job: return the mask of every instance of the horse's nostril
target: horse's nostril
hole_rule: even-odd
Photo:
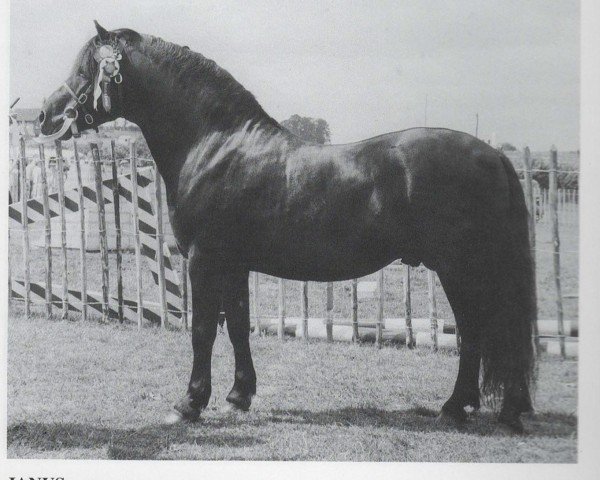
[[[43,109],[40,113],[38,118],[40,125],[44,123],[46,116],[45,110],[44,112]]]

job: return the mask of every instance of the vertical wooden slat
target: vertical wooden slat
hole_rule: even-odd
[[[534,343],[537,355],[540,351],[540,343],[537,319],[537,301],[536,282],[536,234],[535,230],[536,222],[536,204],[533,190],[531,156],[529,147],[525,147],[523,160],[525,169],[524,173],[525,187],[525,197],[529,213],[528,223],[529,229],[529,234],[530,252],[533,264],[532,267],[533,283],[532,287],[535,293],[536,301],[534,315],[533,327]]]
[[[285,280],[279,277],[278,282],[279,289],[278,296],[279,303],[278,314],[278,328],[277,330],[278,334],[278,338],[283,341],[284,337],[285,321],[286,313],[285,284]]]
[[[59,209],[61,232],[61,246],[62,268],[63,295],[62,302],[62,310],[61,319],[67,319],[68,315],[68,308],[69,304],[68,299],[68,261],[66,239],[66,218],[64,194],[64,161],[62,151],[62,144],[60,140],[55,140],[55,147],[57,162],[58,191]]]
[[[115,228],[116,271],[117,281],[118,318],[120,323],[123,323],[124,319],[123,281],[122,272],[122,237],[120,211],[120,188],[117,169],[117,162],[115,148],[115,141],[111,139],[111,165],[113,185],[112,185]]]
[[[304,281],[301,284],[301,325],[302,323],[301,332],[303,340],[308,340],[308,317],[309,313],[308,300],[308,282]]]
[[[557,148],[553,146],[550,153],[549,191],[550,199],[550,209],[552,229],[553,257],[553,265],[555,285],[556,305],[558,328],[558,333],[560,345],[560,351],[563,358],[566,356],[563,318],[563,309],[560,270],[560,246],[558,216],[558,199],[557,176]]]
[[[188,263],[187,258],[182,256],[181,270],[182,286],[182,313],[181,322],[183,326],[187,331],[189,327],[188,312]]]
[[[102,317],[103,321],[108,321],[109,315],[109,274],[108,251],[106,222],[105,209],[105,204],[103,195],[102,176],[102,165],[98,147],[96,143],[91,143],[91,148],[95,169],[95,185],[98,215],[98,225],[100,245],[102,277]]]
[[[82,311],[82,317],[85,322],[87,319],[87,276],[86,257],[85,204],[83,189],[80,160],[78,150],[76,139],[73,139],[73,148],[76,171],[78,193],[79,195],[78,202],[80,225],[80,265],[81,287]]]
[[[156,210],[155,214],[156,218],[156,246],[158,283],[161,309],[161,327],[165,328],[168,317],[168,313],[166,297],[165,266],[164,268],[164,245],[163,222],[162,179],[156,167],[155,170],[155,180],[154,184],[155,188]]]
[[[427,273],[428,281],[428,288],[429,310],[431,333],[432,343],[434,352],[438,350],[438,321],[436,293],[436,284],[435,279],[436,275],[434,271],[428,269]]]
[[[137,294],[137,319],[138,329],[142,329],[143,319],[143,291],[141,265],[141,248],[139,226],[138,195],[137,162],[135,148],[135,141],[130,141],[130,163],[132,194],[132,200],[131,204],[132,210],[132,222],[134,241],[134,245],[136,264]]]
[[[45,280],[46,286],[45,295],[46,311],[48,318],[51,318],[53,306],[52,299],[52,262],[51,239],[51,220],[49,203],[47,173],[46,169],[44,145],[40,144],[38,148],[40,159],[40,178],[42,189],[42,197],[44,217],[44,226],[45,230],[44,241],[44,252],[46,260],[45,265]]]
[[[256,272],[252,272],[253,284],[253,313],[255,321],[255,333],[257,336],[261,336],[261,326],[259,308],[260,308],[259,299],[259,272],[254,271]]]
[[[378,293],[376,323],[376,343],[379,348],[382,346],[383,336],[384,309],[384,297],[385,293],[384,282],[384,269],[382,268],[378,273]]]
[[[327,342],[333,342],[333,307],[334,303],[333,298],[333,282],[327,282],[326,287],[326,332]]]
[[[358,327],[358,294],[357,292],[358,280],[353,278],[351,286],[351,309],[353,333],[352,337],[354,342],[359,342],[360,338]]]
[[[29,194],[28,183],[26,172],[26,158],[25,141],[23,137],[20,137],[19,142],[20,147],[19,166],[21,192],[22,246],[22,254],[24,271],[25,293],[25,315],[29,318],[31,314],[30,285],[30,252],[29,229],[28,203],[27,202]]]
[[[403,288],[404,312],[406,328],[406,345],[411,349],[415,347],[415,339],[412,324],[411,288],[411,268],[409,265],[405,265],[404,271]]]

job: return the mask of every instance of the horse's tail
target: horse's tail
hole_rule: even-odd
[[[483,377],[481,388],[484,398],[495,406],[502,393],[510,395],[522,411],[531,410],[530,389],[534,387],[535,375],[535,356],[532,341],[533,322],[537,321],[536,296],[534,266],[530,248],[528,230],[528,213],[522,188],[517,175],[510,161],[500,153],[508,181],[510,202],[508,211],[495,229],[496,239],[491,268],[493,287],[493,298],[488,304],[487,319],[481,333],[481,346]]]

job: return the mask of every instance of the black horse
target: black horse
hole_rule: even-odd
[[[466,133],[436,128],[413,128],[346,145],[317,145],[300,140],[266,114],[251,93],[214,62],[188,49],[127,29],[107,31],[96,23],[97,35],[83,46],[68,80],[48,98],[40,115],[42,136],[48,139],[63,138],[121,116],[137,124],[142,130],[166,187],[171,222],[181,252],[188,257],[193,299],[193,367],[187,393],[177,405],[171,420],[196,420],[211,396],[211,357],[221,305],[224,309],[235,356],[235,381],[226,401],[243,410],[249,409],[257,384],[249,343],[249,270],[291,279],[314,281],[340,281],[370,274],[399,258],[408,265],[423,264],[437,273],[452,307],[462,339],[458,377],[452,394],[442,408],[441,418],[464,423],[466,406],[480,407],[480,366],[482,370],[481,393],[500,407],[499,422],[518,432],[523,429],[519,414],[531,410],[530,390],[534,375],[532,325],[535,320],[535,295],[528,239],[527,212],[523,192],[511,163],[503,154]]]

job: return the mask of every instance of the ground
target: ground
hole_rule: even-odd
[[[176,459],[327,460],[474,462],[575,462],[577,458],[577,362],[545,356],[540,361],[535,415],[525,419],[527,436],[506,436],[496,430],[492,411],[485,407],[461,429],[435,424],[436,413],[452,391],[459,360],[455,354],[387,347],[378,350],[373,346],[291,340],[281,343],[274,337],[253,337],[251,342],[258,378],[258,395],[249,413],[228,412],[225,397],[233,381],[233,352],[226,334],[217,337],[213,359],[213,396],[199,423],[165,427],[160,422],[186,389],[192,356],[189,333],[147,327],[139,332],[134,326],[76,321],[48,320],[38,315],[26,320],[19,305],[13,306],[8,324],[8,458]]]

